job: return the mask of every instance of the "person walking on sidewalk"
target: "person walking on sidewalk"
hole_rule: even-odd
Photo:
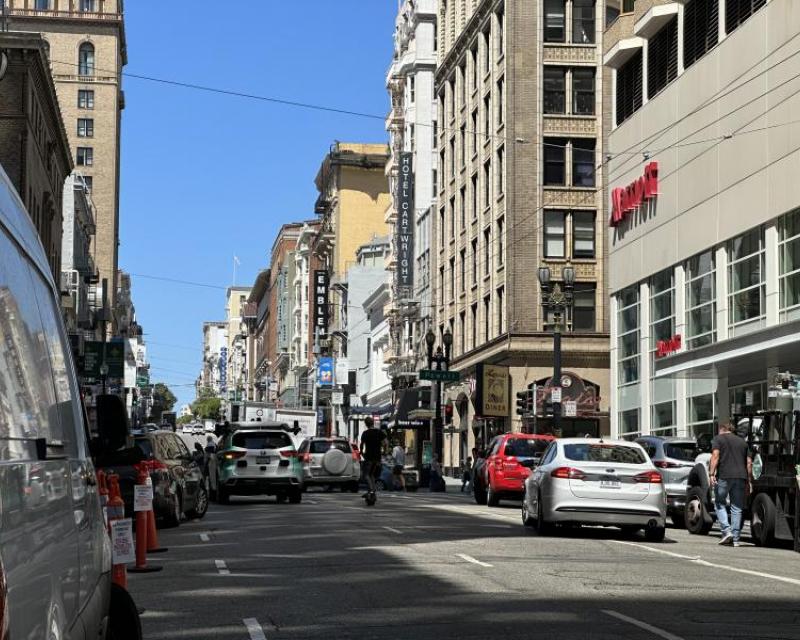
[[[468,457],[462,468],[462,481],[461,492],[464,492],[466,486],[466,492],[471,495],[472,491],[472,458]]]
[[[722,535],[719,545],[739,546],[743,512],[747,485],[752,474],[752,458],[746,441],[733,432],[731,423],[722,423],[719,428],[719,433],[712,441],[712,455],[709,472],[711,484],[714,490],[715,510],[722,531]],[[730,498],[730,523],[725,501]]]
[[[406,459],[406,453],[404,447],[399,443],[395,445],[392,451],[393,465],[393,475],[395,483],[399,487],[401,491],[406,491],[405,480],[403,473]]]

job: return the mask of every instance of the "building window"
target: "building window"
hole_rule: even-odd
[[[444,304],[445,282],[445,269],[443,265],[439,269],[439,283],[440,301],[440,305],[443,306]]]
[[[491,66],[491,24],[489,24],[483,34],[483,39],[484,43],[483,47],[484,53],[484,73],[487,74],[490,72]]]
[[[731,416],[745,412],[753,412],[766,410],[767,406],[765,401],[767,396],[766,389],[766,382],[756,382],[729,388],[729,400],[731,411]]]
[[[629,60],[616,71],[616,124],[619,125],[641,108],[643,101],[642,90],[643,56],[640,50]]]
[[[574,286],[572,311],[572,328],[573,332],[594,332],[596,324],[596,283],[576,283]]]
[[[80,0],[79,9],[82,12],[96,12],[97,10],[96,4],[96,0]]]
[[[444,148],[442,148],[439,155],[439,166],[442,172],[446,172],[447,168],[445,161],[445,152]],[[444,178],[447,177],[443,174],[443,179],[440,186],[440,190],[444,192],[446,181]]]
[[[638,285],[634,285],[622,291],[617,295],[618,307],[617,317],[618,331],[617,357],[618,363],[618,382],[619,386],[636,383],[639,379],[640,320],[639,307],[639,290]]]
[[[498,127],[504,123],[504,78],[500,78],[496,84],[496,94],[497,108],[498,110],[497,115]]]
[[[595,42],[595,0],[573,0],[572,9],[573,19],[572,17],[573,28],[572,39],[573,43],[592,44]]]
[[[639,412],[638,408],[625,411],[618,412],[619,430],[619,437],[625,440],[635,440],[641,433],[640,429]]]
[[[461,230],[464,231],[466,230],[466,187],[462,186],[459,193],[459,204],[460,214]]]
[[[566,149],[567,141],[563,139],[551,138],[546,138],[544,142],[544,184],[562,186],[566,184]]]
[[[460,351],[462,354],[466,352],[466,313],[462,310],[459,315],[459,329]]]
[[[484,98],[484,142],[488,142],[490,138],[491,132],[491,95],[487,94]]]
[[[460,291],[463,292],[466,290],[466,249],[461,249],[460,254]]]
[[[716,341],[716,278],[715,257],[713,249],[688,259],[685,265],[686,291],[686,329],[687,335],[686,348],[690,350],[698,348]]]
[[[596,141],[593,139],[577,139],[572,141],[572,185],[578,187],[593,187],[595,184],[595,149]]]
[[[504,329],[504,287],[500,286],[496,291],[497,303],[497,331],[498,335],[503,333]]]
[[[654,366],[656,349],[659,341],[667,341],[675,334],[674,287],[673,269],[668,269],[651,277],[649,282],[650,300],[650,351],[652,355],[651,362]]]
[[[78,108],[83,109],[94,109],[94,90],[78,90]]]
[[[478,215],[479,208],[478,203],[478,174],[473,174],[471,178],[471,187],[472,209],[472,214],[473,220],[477,219]]]
[[[484,231],[484,275],[490,275],[491,259],[491,228],[487,227]]]
[[[565,227],[566,215],[564,211],[558,211],[546,210],[544,213],[544,254],[546,258],[564,258],[566,254]]]
[[[466,123],[460,126],[459,137],[460,167],[463,168],[465,167],[467,159],[466,146]]]
[[[497,152],[497,164],[495,174],[496,172],[497,184],[497,191],[498,197],[504,193],[504,151],[505,153],[504,147],[500,147]]]
[[[456,272],[455,257],[451,257],[449,261],[450,279],[450,300],[454,302],[455,296],[455,288]]]
[[[566,69],[562,67],[548,66],[544,66],[543,82],[544,96],[543,105],[545,114],[566,114]]]
[[[463,107],[466,103],[467,83],[468,82],[466,64],[466,60],[463,60],[459,66],[459,71],[458,78],[460,83],[459,100],[459,107]]]
[[[800,208],[785,215],[779,226],[779,247],[780,307],[783,321],[800,317]]]
[[[693,437],[697,437],[702,434],[712,434],[714,430],[714,424],[716,413],[716,403],[715,394],[711,393],[688,398],[687,401],[687,426],[689,430],[689,436]]]
[[[758,10],[765,6],[767,0],[726,0],[726,32],[731,33],[750,17]]]
[[[440,221],[439,219],[440,239],[440,248],[444,248],[445,244],[445,208],[441,206],[439,213]]]
[[[544,5],[544,38],[546,42],[565,42],[565,37],[566,27],[565,22],[566,6],[566,0],[545,0]]]
[[[497,262],[498,266],[502,266],[504,263],[504,217],[500,217],[497,221]]]
[[[95,48],[91,43],[85,42],[81,44],[79,51],[79,76],[93,76],[95,72]]]
[[[576,115],[595,115],[595,70],[592,68],[574,68],[572,71],[572,113]]]
[[[77,124],[77,133],[78,137],[86,137],[90,138],[94,136],[94,123],[93,119],[87,118],[79,118]]]
[[[764,233],[763,228],[756,228],[728,242],[728,288],[729,324],[734,334],[745,332],[750,329],[759,327],[765,315],[765,266]]]
[[[491,192],[492,188],[491,179],[491,162],[489,159],[484,165],[484,206],[489,207],[491,203]]]
[[[91,176],[83,176],[84,183],[88,191],[91,192],[93,187],[93,177]]]
[[[677,435],[676,420],[676,404],[674,400],[670,400],[662,403],[653,404],[651,408],[651,425],[650,434],[668,437]]]
[[[472,150],[473,154],[477,154],[478,148],[478,111],[477,109],[472,112],[471,118],[472,130]]]
[[[414,104],[416,97],[415,76],[409,76],[409,98],[410,104]]]
[[[677,15],[653,37],[648,41],[648,95],[651,99],[672,81],[677,78],[678,66],[678,20]]]
[[[622,0],[622,13],[632,13],[634,10],[634,6],[635,0]]]
[[[479,78],[478,68],[479,64],[478,53],[478,48],[476,44],[471,51],[470,58],[471,59],[472,77],[471,87],[473,91],[477,90],[478,86]]]
[[[596,213],[593,211],[573,211],[572,216],[573,248],[572,254],[574,258],[595,258],[595,225]]]
[[[34,8],[37,10],[51,10],[51,0],[35,0]]]
[[[684,12],[684,67],[688,68],[713,47],[717,44],[719,27],[718,14],[718,0],[693,0],[685,5]]]
[[[491,317],[490,313],[491,307],[491,300],[489,295],[484,298],[484,338],[485,342],[489,341],[491,333],[490,332]]]
[[[76,162],[78,166],[93,166],[93,147],[77,147],[77,153]]]
[[[438,123],[435,119],[432,124],[432,149],[438,149]]]
[[[471,242],[472,254],[472,283],[477,285],[478,275],[478,239],[474,238]]]
[[[434,194],[438,193],[437,192],[438,184],[438,174],[437,169],[433,169],[432,172],[432,189]]]
[[[449,144],[449,176],[455,176],[456,141],[455,143],[455,137],[451,137]]]
[[[505,17],[504,11],[500,10],[496,15],[497,21],[496,37],[498,58],[504,54],[505,44],[505,37],[504,33],[505,27],[504,21]]]
[[[471,305],[471,348],[475,349],[477,347],[478,325],[478,307],[477,303]]]
[[[455,211],[456,202],[455,195],[449,199],[450,219],[450,232],[451,240],[455,240],[456,231],[456,227],[455,223],[456,217],[456,209]]]

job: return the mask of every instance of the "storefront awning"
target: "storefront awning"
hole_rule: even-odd
[[[800,321],[792,321],[719,342],[691,351],[684,351],[655,361],[655,378],[721,379],[727,377],[729,386],[765,379],[768,368],[795,371],[800,370]]]
[[[388,426],[391,428],[402,429],[411,429],[427,427],[430,421],[414,415],[422,407],[423,399],[423,389],[419,388],[401,389],[394,413],[389,420]]]
[[[390,414],[394,408],[392,404],[388,403],[378,405],[369,405],[350,407],[350,416],[359,415],[384,416]]]

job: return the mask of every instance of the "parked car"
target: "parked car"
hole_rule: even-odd
[[[228,504],[230,496],[251,495],[275,495],[279,502],[300,503],[302,498],[303,468],[286,424],[262,422],[255,427],[247,423],[231,423],[221,437],[217,447],[216,455],[211,458],[211,464],[214,468],[210,475],[213,490],[220,504]]]
[[[199,424],[196,424],[192,425],[192,431],[193,435],[203,435],[205,430],[204,429],[203,425]]]
[[[328,438],[320,437],[312,437],[304,440],[298,449],[298,455],[303,467],[303,488],[316,485],[339,486],[343,492],[348,489],[357,493],[361,473],[360,462],[360,455],[357,448],[345,438],[337,437]]]
[[[640,444],[625,441],[581,438],[568,438],[553,441],[547,449],[540,463],[525,482],[525,491],[522,504],[522,519],[525,526],[535,526],[542,535],[550,532],[554,524],[565,524],[615,526],[630,534],[644,528],[646,537],[649,541],[662,541],[665,535],[666,507],[663,479]]]
[[[395,477],[393,472],[394,464],[393,460],[388,461],[384,460],[382,464],[381,473],[376,481],[376,485],[379,490],[400,490],[401,488]],[[416,492],[419,487],[419,481],[417,473],[413,470],[403,469],[403,477],[405,481],[405,487],[407,492]]]
[[[188,424],[186,424],[182,426],[181,431],[183,434],[192,435],[193,433],[193,429],[192,425]]]
[[[639,438],[635,441],[643,447],[658,470],[662,477],[667,498],[667,513],[671,518],[675,526],[681,528],[685,528],[685,512],[688,477],[695,463],[698,452],[696,439],[689,438],[654,436],[650,435]]]
[[[29,215],[4,171],[0,169],[0,376],[0,523],[0,636],[11,639],[58,638],[85,640],[104,638],[106,626],[110,626],[109,637],[142,638],[137,612],[125,590],[111,585],[111,548],[101,509],[94,464],[89,455],[88,430],[74,368],[71,345],[64,328],[60,309],[61,289],[53,280],[50,264]],[[97,396],[97,420],[102,439],[93,450],[123,447],[128,429],[121,400],[122,420],[107,419],[105,396]],[[115,635],[124,628],[126,636]]]
[[[497,435],[490,443],[485,458],[480,465],[476,465],[474,493],[477,504],[487,504],[493,507],[498,505],[501,499],[521,499],[523,492],[523,483],[530,474],[532,468],[538,461],[554,437],[548,435],[513,433]]]

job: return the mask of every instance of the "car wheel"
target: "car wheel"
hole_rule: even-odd
[[[385,482],[381,479],[377,479],[375,483],[376,489],[380,491],[384,491],[386,490],[386,486]]]
[[[497,507],[500,501],[499,496],[496,491],[492,490],[491,481],[490,479],[486,492],[486,504],[491,507]]]
[[[287,502],[287,495],[285,494],[279,494],[276,496],[276,500],[278,504],[283,504]]]
[[[770,546],[774,543],[775,538],[776,508],[774,503],[768,495],[761,493],[756,496],[753,502],[751,512],[751,533],[753,541],[756,545],[765,547]]]
[[[202,519],[205,515],[208,509],[209,498],[208,497],[208,491],[205,485],[201,484],[198,489],[195,506],[193,509],[187,512],[187,516],[192,519]]]
[[[530,514],[528,508],[528,497],[526,492],[523,496],[521,511],[522,522],[525,527],[533,527],[536,521]]]
[[[537,502],[536,530],[538,534],[544,536],[549,535],[552,531],[553,525],[546,521],[544,514],[543,501],[540,493]]]
[[[217,502],[222,505],[228,505],[230,502],[230,496],[227,490],[223,486],[219,486],[217,490]]]
[[[687,530],[692,534],[697,535],[707,535],[712,527],[713,521],[706,507],[705,501],[706,499],[703,490],[698,487],[693,487],[688,490],[687,497],[687,502],[684,511],[684,519]]]
[[[302,499],[302,492],[298,489],[289,493],[288,499],[290,504],[297,504],[301,503]]]
[[[110,595],[110,601],[108,613],[108,626],[105,640],[142,640],[141,624],[137,607],[127,590],[115,584],[111,584]]]
[[[172,502],[171,508],[164,518],[164,524],[166,528],[173,528],[179,526],[181,518],[183,512],[182,507],[182,501],[180,491],[177,491]]]
[[[481,505],[486,505],[487,501],[487,495],[486,490],[480,482],[476,481],[474,489],[474,497],[476,504]]]
[[[645,528],[645,537],[647,541],[654,542],[662,542],[665,537],[665,527],[661,526],[661,527],[649,527]]]
[[[685,515],[683,511],[672,511],[670,514],[671,519],[675,527],[681,529],[686,529],[686,522]]]

